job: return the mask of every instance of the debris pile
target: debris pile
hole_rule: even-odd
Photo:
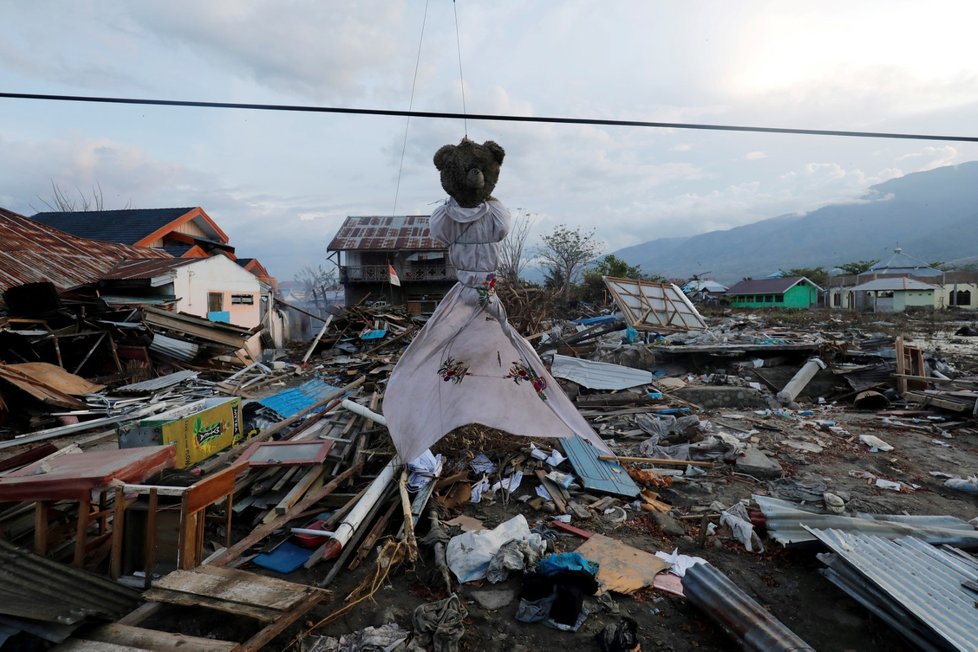
[[[760,313],[704,316],[669,285],[606,279],[616,306],[561,320],[528,289],[514,290],[515,320],[579,411],[615,454],[608,455],[580,439],[519,438],[475,424],[457,429],[415,460],[398,460],[388,432],[382,401],[390,372],[427,317],[382,304],[352,306],[322,320],[313,340],[285,349],[255,349],[263,334],[145,306],[98,313],[83,301],[0,322],[0,574],[8,600],[0,600],[0,646],[98,642],[136,649],[214,649],[393,650],[566,645],[630,651],[657,642],[675,649],[728,649],[733,643],[756,649],[874,648],[972,649],[978,633],[966,616],[978,597],[978,535],[974,523],[978,382],[971,359],[931,349],[921,324],[847,322],[826,314],[822,322],[778,323]],[[57,594],[85,596],[59,609],[50,605]]]

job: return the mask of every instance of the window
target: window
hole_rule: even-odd
[[[954,305],[959,306],[971,306],[971,294],[970,290],[962,290],[955,293],[955,298]]]
[[[841,293],[837,293],[833,294],[833,306],[836,307],[841,307]]]
[[[250,294],[231,294],[231,305],[254,305],[254,295]]]
[[[779,294],[780,295],[775,295],[774,299],[776,303],[783,303],[784,301],[784,296]]]
[[[208,292],[208,312],[219,312],[223,311],[224,294],[219,292]]]

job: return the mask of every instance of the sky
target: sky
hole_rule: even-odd
[[[323,106],[374,109],[718,124],[978,136],[978,2],[894,0],[813,1],[495,0],[206,0],[77,0],[73,2],[0,0],[0,89],[7,92]],[[978,144],[660,129],[94,104],[0,99],[0,206],[27,216],[50,208],[53,184],[76,197],[99,187],[105,209],[200,206],[223,228],[241,257],[256,257],[280,280],[290,280],[305,266],[327,265],[326,246],[347,215],[428,214],[445,196],[431,160],[439,146],[462,139],[496,140],[507,152],[495,195],[516,214],[533,219],[532,241],[560,224],[594,230],[607,252],[661,237],[686,236],[859,198],[869,186],[905,174],[978,159]]]

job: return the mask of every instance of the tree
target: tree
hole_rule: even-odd
[[[602,301],[605,297],[605,285],[603,280],[605,276],[638,280],[652,280],[649,276],[642,272],[639,265],[630,265],[625,261],[612,254],[607,254],[585,270],[583,277],[583,298],[588,301]]]
[[[862,261],[855,261],[837,266],[847,275],[856,275],[861,274],[867,271],[879,261],[877,260],[864,260]]]
[[[314,266],[309,265],[303,268],[294,276],[294,280],[300,287],[307,299],[311,297],[319,313],[323,312],[327,306],[326,299],[328,290],[333,289],[337,283],[337,275],[335,270],[325,270],[322,265]]]
[[[823,267],[819,266],[820,267],[808,268],[793,268],[784,273],[787,276],[803,276],[817,285],[824,286],[827,282],[829,277],[828,273]]]
[[[542,237],[542,244],[537,253],[543,261],[543,265],[548,277],[560,282],[560,289],[564,302],[569,299],[571,287],[587,263],[594,259],[601,251],[603,244],[595,238],[594,230],[584,231],[579,228],[572,228],[559,224],[552,232]]]
[[[534,221],[532,214],[524,212],[522,208],[518,208],[507,237],[500,243],[498,269],[501,277],[512,283],[517,282],[528,261],[525,245]]]
[[[62,212],[98,211],[106,210],[103,194],[100,184],[96,183],[91,189],[91,196],[89,196],[76,186],[75,191],[77,199],[69,192],[61,188],[55,181],[51,179],[52,195],[49,200],[39,196],[38,199],[49,211]],[[131,207],[131,200],[122,208],[127,209]],[[31,206],[36,212],[40,212],[35,207]]]

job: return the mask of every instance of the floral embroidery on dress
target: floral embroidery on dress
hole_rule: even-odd
[[[456,384],[461,383],[465,376],[469,375],[468,368],[463,362],[450,357],[448,357],[443,362],[438,371],[438,373],[446,383],[450,381]]]
[[[538,396],[541,400],[546,401],[547,397],[545,391],[547,387],[547,383],[545,379],[537,374],[530,366],[520,361],[515,361],[512,365],[506,377],[513,379],[515,383],[520,384],[525,381],[531,383]]]
[[[490,272],[486,277],[485,281],[481,287],[476,288],[479,296],[479,303],[480,307],[484,307],[489,303],[495,295],[495,286],[497,279],[496,274]]]

